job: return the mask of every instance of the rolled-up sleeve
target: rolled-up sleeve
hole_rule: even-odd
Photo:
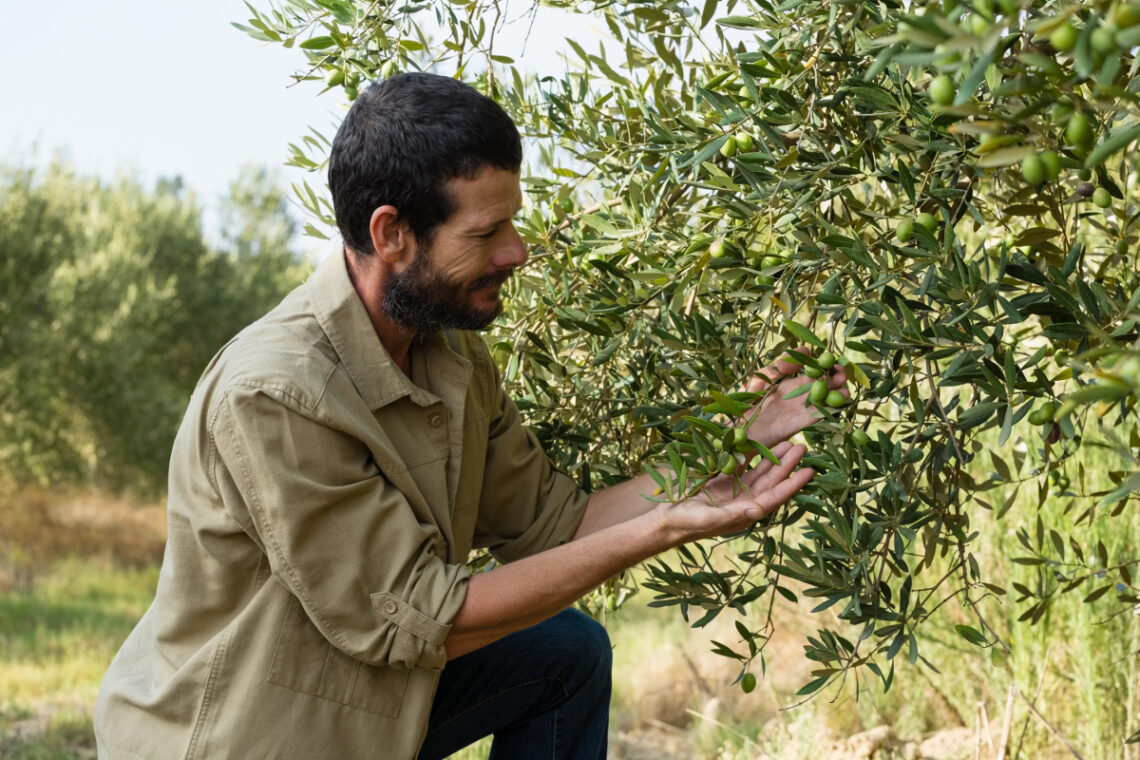
[[[227,511],[262,544],[272,572],[299,600],[313,624],[332,645],[352,657],[372,665],[441,669],[446,661],[444,641],[463,602],[470,573],[465,566],[444,562],[441,551],[444,540],[437,526],[417,515],[401,492],[387,480],[358,436],[291,399],[283,388],[231,387],[219,404],[210,427],[218,455],[213,472]]]
[[[571,477],[555,468],[532,432],[522,425],[517,407],[496,382],[496,395],[487,451],[484,485],[475,545],[487,547],[499,561],[506,563],[570,541],[580,524],[589,498]]]

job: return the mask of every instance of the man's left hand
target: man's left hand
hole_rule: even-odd
[[[808,402],[806,393],[787,399],[787,395],[815,380],[802,374],[803,366],[786,360],[781,359],[763,369],[745,385],[744,391],[755,393],[770,389],[758,407],[749,412],[750,423],[748,430],[749,437],[769,448],[788,439],[823,416],[821,412]],[[851,395],[846,387],[847,377],[842,365],[837,364],[831,368],[825,368],[824,378],[830,390],[837,390],[847,398]],[[811,354],[811,348],[801,346],[795,349],[799,353]]]

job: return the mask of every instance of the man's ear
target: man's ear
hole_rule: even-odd
[[[394,206],[385,205],[374,209],[370,219],[370,232],[372,243],[376,253],[384,261],[390,264],[397,264],[411,257],[414,247],[412,236],[405,222],[399,219],[398,212]]]

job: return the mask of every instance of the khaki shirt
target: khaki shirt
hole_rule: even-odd
[[[411,759],[422,741],[440,670],[445,666],[444,641],[466,594],[468,551],[485,546],[504,563],[570,540],[580,521],[587,497],[569,477],[553,469],[533,435],[521,426],[516,406],[505,396],[488,351],[478,334],[455,332],[435,336],[412,351],[413,383],[397,368],[383,348],[348,277],[343,255],[331,255],[299,289],[219,351],[197,386],[173,448],[168,489],[168,540],[155,600],[114,659],[100,689],[95,716],[99,758],[236,758]]]

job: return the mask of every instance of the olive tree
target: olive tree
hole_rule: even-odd
[[[156,494],[164,487],[170,449],[190,392],[210,356],[239,329],[276,303],[302,276],[302,267],[290,245],[291,224],[284,212],[282,195],[265,172],[248,171],[236,180],[226,201],[222,251],[206,242],[199,206],[177,179],[160,180],[153,190],[128,177],[109,182],[79,175],[59,160],[42,169],[0,166],[0,483],[89,484]]]
[[[974,615],[957,632],[979,646],[1002,646],[979,601],[1006,594],[1027,620],[1041,620],[1058,594],[1115,595],[1123,611],[1138,603],[1135,549],[1117,554],[1043,528],[1022,533],[1023,563],[1039,572],[1034,584],[983,577],[972,553],[979,510],[1002,514],[1020,497],[1067,498],[1083,521],[1116,519],[1135,502],[1140,476],[1135,408],[1140,387],[1137,165],[1140,4],[1025,0],[831,2],[822,0],[572,1],[522,8],[502,0],[406,3],[383,0],[268,0],[239,27],[256,38],[299,49],[295,80],[342,91],[347,103],[371,80],[409,69],[462,77],[495,98],[513,115],[537,156],[523,179],[529,202],[518,225],[534,253],[489,341],[524,412],[554,459],[590,490],[648,469],[658,480],[657,498],[674,498],[766,451],[736,435],[759,396],[740,385],[763,364],[788,357],[815,377],[842,364],[854,391],[849,404],[803,387],[804,402],[818,405],[823,419],[805,434],[818,475],[794,503],[740,537],[691,546],[646,568],[655,605],[673,606],[699,627],[728,609],[768,608],[775,595],[808,599],[835,617],[805,644],[817,668],[805,696],[855,670],[869,670],[890,685],[898,659],[924,660],[915,634],[936,610],[952,601]],[[608,47],[570,40],[562,72],[537,72],[501,53],[504,20],[549,8],[593,17],[613,37]],[[762,654],[771,626],[739,624],[740,642],[713,646],[747,668]],[[320,173],[329,139],[316,130],[294,145],[291,163]],[[1082,445],[1111,453],[1107,484],[1095,485],[1072,462]],[[329,222],[329,203],[318,176],[299,195],[314,217]]]

